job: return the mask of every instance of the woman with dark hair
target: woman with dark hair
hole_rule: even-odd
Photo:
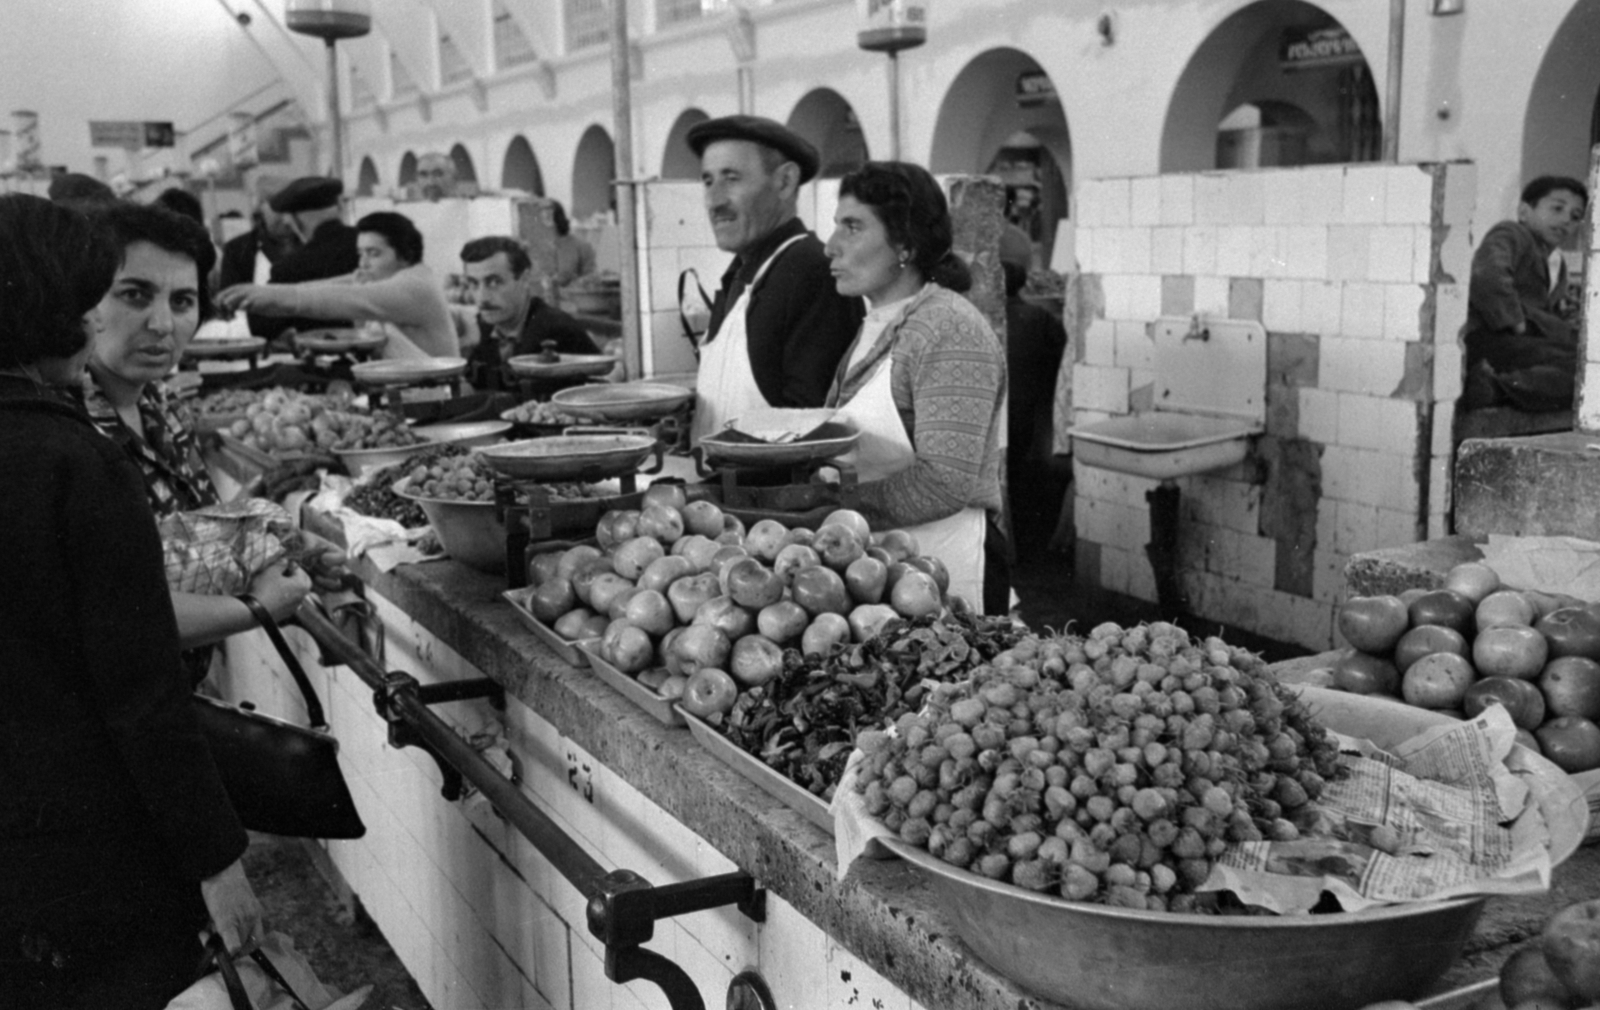
[[[149,507],[161,515],[217,504],[219,496],[200,461],[188,412],[169,396],[162,380],[177,364],[211,306],[205,281],[216,254],[202,225],[158,206],[121,202],[100,210],[95,217],[119,258],[113,280],[98,309],[100,323],[92,342],[83,399],[92,422],[136,464],[142,474]],[[258,626],[249,607],[232,596],[176,592],[171,596],[183,645],[193,650]],[[279,565],[259,573],[249,590],[278,620],[291,615],[312,586],[304,571],[292,575]],[[209,649],[185,655],[192,679],[203,679],[210,660]],[[342,555],[335,550],[328,563],[342,563]]]
[[[596,266],[594,249],[586,240],[571,234],[570,222],[562,204],[555,200],[548,200],[543,209],[545,223],[553,228],[556,234],[555,247],[555,272],[550,279],[555,289],[564,288],[578,278],[595,272]]]
[[[1002,507],[1000,434],[1004,427],[1005,351],[982,314],[959,293],[971,288],[970,272],[952,250],[953,232],[947,202],[937,182],[921,167],[903,162],[871,162],[842,178],[834,231],[826,246],[838,292],[867,299],[869,313],[841,364],[827,402],[860,431],[853,462],[859,477],[860,510],[875,529],[902,528],[916,535],[921,553],[941,559],[950,571],[950,588],[987,613],[1005,613],[1009,600],[1006,541],[999,524]]]
[[[296,284],[238,284],[219,293],[218,301],[228,311],[242,310],[268,316],[293,316],[332,320],[358,320],[379,328],[388,338],[381,355],[385,358],[455,357],[460,353],[458,332],[438,278],[423,262],[424,238],[409,218],[392,211],[370,213],[356,223],[359,269],[350,277]]]
[[[193,980],[201,951],[198,935],[209,919],[232,951],[254,946],[260,932],[260,909],[238,860],[247,844],[193,715],[190,685],[179,666],[177,630],[163,571],[161,547],[137,468],[95,429],[74,398],[99,320],[98,303],[118,270],[115,247],[79,214],[33,196],[0,195],[0,473],[0,524],[11,536],[11,562],[0,570],[0,640],[5,646],[6,674],[0,680],[0,970],[0,1006],[20,1008],[160,1008]]]

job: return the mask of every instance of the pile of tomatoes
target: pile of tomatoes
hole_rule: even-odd
[[[1503,587],[1494,569],[1474,561],[1451,568],[1441,589],[1352,598],[1340,608],[1337,627],[1351,648],[1342,653],[1331,671],[1331,687],[1358,693],[1397,696],[1416,706],[1472,717],[1491,704],[1504,705],[1518,728],[1519,741],[1571,773],[1600,767],[1600,604],[1587,604],[1575,598]]]

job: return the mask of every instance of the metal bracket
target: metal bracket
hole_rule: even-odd
[[[503,710],[505,706],[504,688],[488,678],[473,678],[422,686],[412,675],[392,670],[386,674],[381,687],[374,692],[374,705],[388,725],[388,742],[395,747],[415,746],[425,751],[436,763],[442,776],[441,795],[452,803],[460,798],[465,790],[462,773],[423,738],[412,724],[400,716],[394,697],[404,691],[424,705],[486,697],[496,709]]]

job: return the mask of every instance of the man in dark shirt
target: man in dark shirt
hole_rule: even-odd
[[[238,284],[256,283],[263,284],[269,281],[271,267],[299,244],[285,218],[270,209],[269,200],[286,185],[281,178],[263,175],[256,178],[255,187],[257,204],[252,213],[253,228],[227,241],[222,248],[217,290],[221,291]],[[281,321],[269,317],[249,314],[250,331],[255,334],[275,333]]]
[[[1007,482],[1010,495],[1015,548],[1022,556],[1049,549],[1071,473],[1069,464],[1054,454],[1054,399],[1058,375],[1068,340],[1063,324],[1053,313],[1020,297],[1027,281],[1033,248],[1025,232],[1011,224],[1001,236],[1000,255],[1006,286],[1006,339],[1008,398]]]
[[[539,284],[524,244],[505,235],[472,239],[460,252],[464,267],[464,290],[478,310],[479,341],[469,355],[469,381],[480,390],[518,390],[518,380],[503,364],[513,356],[541,353],[545,341],[553,342],[556,354],[601,354],[585,327],[573,317],[543,301],[534,293]],[[531,393],[540,399],[557,389],[587,381],[581,378],[573,380],[545,380],[529,384]]]
[[[695,438],[717,430],[744,411],[761,407],[817,407],[823,404],[836,367],[866,315],[864,301],[838,294],[822,243],[796,215],[798,188],[817,174],[820,156],[806,140],[772,120],[739,114],[700,123],[688,131],[687,143],[701,159],[705,206],[719,248],[736,256],[723,276],[700,353],[695,424]]]
[[[269,281],[274,284],[290,284],[352,275],[359,265],[356,230],[340,219],[339,200],[344,185],[337,178],[303,177],[290,183],[268,201],[270,209],[286,218],[303,246],[284,255],[272,267]],[[256,335],[276,338],[290,331],[326,329],[332,326],[349,326],[348,322],[295,317],[260,320],[265,329],[255,330],[256,321],[252,319],[252,330]]]

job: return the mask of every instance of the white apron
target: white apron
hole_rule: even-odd
[[[781,244],[765,261],[723,319],[714,337],[702,345],[696,383],[698,400],[691,435],[695,444],[707,434],[713,434],[751,409],[769,407],[755,380],[750,362],[746,318],[751,293],[772,264],[787,247],[803,238],[804,234],[793,237]]]
[[[884,356],[869,379],[848,402],[839,406],[834,419],[854,425],[861,434],[855,448],[843,461],[855,465],[860,482],[880,480],[912,466],[916,452],[892,397],[892,352]],[[977,613],[983,613],[983,584],[984,550],[987,528],[986,513],[982,507],[969,506],[950,516],[904,529],[916,537],[920,554],[940,559],[950,573],[949,592],[961,594]]]

